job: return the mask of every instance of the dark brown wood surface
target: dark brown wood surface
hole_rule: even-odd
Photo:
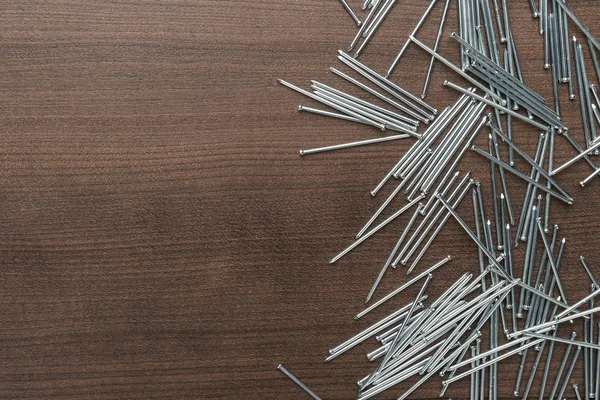
[[[373,199],[368,193],[414,141],[402,141],[300,158],[299,149],[381,136],[376,129],[296,112],[297,105],[315,103],[275,83],[281,77],[308,89],[311,78],[354,91],[329,72],[331,65],[347,71],[336,60],[336,50],[346,48],[357,29],[338,1],[269,0],[245,1],[174,0],[104,1],[0,1],[0,351],[0,399],[299,399],[307,397],[275,368],[280,361],[326,400],[355,398],[357,380],[374,368],[363,356],[375,343],[366,344],[325,365],[327,350],[416,295],[414,287],[362,322],[351,319],[364,305],[364,297],[409,216],[402,217],[337,263],[330,265],[329,259],[352,242],[353,235],[378,207],[390,187]],[[562,277],[570,300],[587,295],[589,282],[577,260],[584,253],[600,275],[599,179],[582,189],[577,183],[591,171],[582,161],[558,176],[562,184],[574,195],[574,206],[552,203],[552,219],[567,242]],[[457,223],[450,221],[417,269],[421,270],[449,253],[454,261],[436,273],[429,294],[433,298],[465,271],[477,271],[477,249]],[[406,0],[398,3],[360,59],[381,72],[385,70],[426,8],[424,1]],[[526,83],[551,100],[550,72],[543,69],[542,41],[526,1],[510,1],[510,10]],[[428,57],[412,46],[391,78],[416,94],[421,89]],[[427,100],[440,109],[454,101],[458,94],[441,85],[444,79],[465,83],[438,63]],[[560,85],[565,119],[577,141],[583,141],[578,102],[566,100],[566,85]],[[593,33],[600,34],[599,6],[595,2],[569,1]],[[500,364],[499,393],[511,399],[520,357]],[[489,190],[489,163],[469,153],[459,169],[468,170]],[[458,46],[447,35],[457,28],[456,1],[452,4],[440,52],[456,61]],[[515,140],[532,154],[539,132],[522,123],[515,123]],[[388,272],[374,298],[378,298],[407,280],[402,269]],[[440,2],[419,37],[431,45],[442,8]],[[519,209],[526,185],[511,175],[509,181],[514,208]],[[439,376],[418,390],[412,398],[438,398]],[[559,136],[556,151],[557,164],[576,154]],[[446,394],[454,399],[467,397],[468,382],[452,385]],[[390,390],[379,398],[397,398],[411,382]],[[558,364],[565,347],[557,346],[553,363]],[[459,210],[472,224],[468,202]],[[572,382],[584,383],[578,366]],[[569,326],[561,328],[561,336],[569,336]],[[537,378],[531,395],[540,391]],[[598,81],[589,64],[590,80]],[[349,2],[358,10],[361,0]],[[486,146],[484,134],[477,143]],[[516,256],[522,261],[523,245]]]

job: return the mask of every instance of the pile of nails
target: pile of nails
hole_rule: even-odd
[[[353,72],[354,77],[333,67],[331,72],[365,92],[371,102],[314,80],[310,92],[279,78],[278,82],[332,109],[327,110],[300,105],[298,110],[396,132],[391,136],[300,151],[301,156],[393,140],[406,139],[416,141],[372,190],[373,197],[386,185],[396,185],[388,197],[357,234],[354,242],[330,261],[334,263],[404,213],[412,213],[370,289],[366,300],[368,305],[389,267],[407,266],[409,278],[449,219],[457,222],[476,245],[478,273],[466,272],[435,299],[427,295],[427,288],[437,269],[452,262],[450,254],[356,314],[358,320],[413,285],[420,287],[416,297],[346,341],[328,350],[327,363],[364,342],[375,339],[377,346],[366,357],[375,364],[370,374],[358,380],[358,399],[365,400],[391,389],[402,390],[399,399],[405,399],[436,375],[441,376],[441,398],[457,380],[470,379],[470,399],[498,398],[498,363],[509,357],[522,357],[512,395],[526,399],[531,394],[541,399],[600,398],[600,329],[593,317],[600,309],[593,304],[600,287],[584,255],[580,257],[581,266],[590,281],[589,294],[580,299],[567,298],[559,273],[567,240],[558,236],[558,226],[551,223],[551,203],[556,200],[571,205],[574,199],[559,183],[555,176],[577,162],[585,161],[593,171],[579,183],[584,186],[600,173],[592,156],[600,154],[600,142],[595,125],[600,124],[600,100],[597,86],[590,83],[584,60],[584,46],[589,54],[599,81],[600,73],[598,58],[600,43],[563,0],[530,0],[531,11],[543,37],[544,59],[539,68],[551,69],[554,95],[553,105],[526,84],[522,73],[506,0],[433,0],[425,2],[424,13],[384,75],[358,60],[390,13],[402,7],[394,0],[366,0],[362,8],[365,18],[361,21],[346,0],[339,0],[359,28],[346,53],[340,50],[338,60]],[[430,59],[421,97],[414,95],[389,78],[411,43]],[[466,88],[445,80],[443,84],[461,93],[457,101],[440,111],[424,101],[436,60],[470,83]],[[487,212],[481,183],[468,172],[458,170],[462,157],[470,150],[489,161],[493,210]],[[571,104],[580,106],[583,125],[583,146],[571,134],[562,118],[558,85],[568,84]],[[439,53],[439,43],[445,29],[448,10],[455,2],[458,9],[458,25],[449,36],[460,46],[460,65],[456,65]],[[529,155],[513,136],[513,124],[519,120],[541,130],[535,154]],[[444,5],[433,48],[416,38],[437,4]],[[515,175],[525,186],[525,197],[520,209],[512,203],[505,174]],[[578,155],[561,165],[554,165],[554,150],[558,145],[573,147]],[[376,222],[403,188],[407,203],[375,226]],[[583,321],[584,338],[559,334],[559,329],[576,321]],[[456,210],[462,203],[470,203],[475,223],[472,229]],[[281,364],[277,367],[314,398],[320,398]],[[516,265],[513,255],[519,243],[525,243],[523,269]],[[558,369],[550,368],[557,346],[565,347]],[[487,130],[487,150],[474,145],[475,138]],[[528,175],[515,168],[514,157],[524,160],[530,168]],[[584,383],[572,381],[574,370],[583,368]],[[482,333],[489,328],[489,344],[481,342]],[[401,383],[419,378],[410,388]],[[536,376],[542,378],[538,388],[533,385]],[[374,98],[387,104],[385,108],[374,103]],[[569,33],[569,25],[578,29]]]

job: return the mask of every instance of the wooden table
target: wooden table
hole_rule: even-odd
[[[0,5],[0,190],[0,399],[299,399],[307,397],[275,368],[280,361],[325,399],[347,399],[356,396],[355,382],[374,368],[363,356],[375,343],[366,344],[325,365],[327,350],[416,295],[414,287],[362,322],[351,317],[364,307],[365,295],[409,216],[405,215],[337,263],[330,265],[329,259],[352,242],[353,236],[391,190],[388,186],[374,199],[368,193],[412,143],[412,139],[300,158],[298,149],[378,137],[382,133],[364,126],[296,112],[297,104],[315,104],[275,83],[281,77],[308,89],[311,78],[354,91],[327,70],[331,65],[345,70],[336,59],[338,49],[345,49],[357,29],[338,1],[262,0],[258,1],[158,0],[123,1],[2,1]],[[600,274],[599,179],[582,189],[577,183],[592,171],[582,161],[558,176],[562,184],[574,195],[574,206],[552,203],[552,220],[568,240],[562,274],[568,295],[574,300],[587,294],[589,282],[577,259],[584,253]],[[465,271],[477,271],[477,249],[457,223],[451,220],[422,262],[419,271],[449,253],[454,260],[435,275],[429,294],[434,297]],[[424,11],[424,1],[399,1],[360,59],[380,71],[385,70]],[[552,100],[550,72],[543,69],[542,41],[526,1],[509,3],[526,83]],[[391,78],[416,94],[421,89],[428,58],[412,45]],[[464,85],[464,81],[437,63],[427,101],[441,109],[459,96],[441,84],[445,78]],[[471,152],[459,167],[483,182],[490,211],[488,163]],[[565,119],[578,142],[583,140],[578,102],[566,100],[566,85],[560,85]],[[568,2],[595,34],[600,34],[599,7],[583,0]],[[506,399],[511,397],[520,358],[501,364],[499,390]],[[453,1],[440,52],[456,61],[458,45],[447,34],[457,29],[456,5]],[[532,154],[539,131],[515,122],[515,141]],[[374,298],[378,298],[407,280],[402,270],[388,272]],[[508,177],[514,206],[519,210],[526,185],[513,176]],[[433,44],[441,4],[418,37]],[[414,393],[415,398],[438,398],[439,377]],[[556,160],[561,163],[576,154],[566,141],[557,138]],[[451,386],[446,395],[464,399],[468,389],[467,381]],[[410,385],[405,383],[379,398],[395,398]],[[459,211],[472,224],[468,202]],[[564,347],[558,345],[553,362],[559,364]],[[572,380],[583,384],[579,367]],[[525,246],[519,246],[517,259],[521,261]],[[590,80],[598,81],[589,64]],[[476,143],[487,146],[484,134]],[[520,159],[516,167],[528,171]]]

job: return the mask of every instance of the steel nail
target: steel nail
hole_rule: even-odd
[[[281,364],[279,364],[277,368],[281,371],[300,387],[315,400],[320,400],[322,399],[318,396],[309,388],[302,382],[297,378],[288,370]]]

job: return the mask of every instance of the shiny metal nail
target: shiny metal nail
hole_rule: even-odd
[[[597,143],[590,147],[586,150],[582,152],[578,155],[550,172],[550,175],[553,176],[567,168],[587,155],[593,152],[597,149],[600,148],[600,141],[597,142]],[[555,1],[559,1],[561,0],[557,0]]]
[[[402,234],[379,273],[366,298],[365,304],[369,302],[382,279],[384,275],[391,263],[396,253],[405,239],[407,235],[419,214],[419,210],[424,206],[420,203],[409,221]]]
[[[490,365],[498,362],[502,360],[520,352],[525,349],[536,345],[545,339],[538,339],[524,345],[516,349],[510,351],[499,356],[495,359],[487,361],[481,364],[474,369],[469,370],[452,378],[443,381],[442,385],[446,386],[467,376],[475,370],[477,370],[488,367]]]
[[[539,349],[535,360],[531,370],[529,378],[527,382],[525,390],[523,395],[523,399],[527,399],[533,383],[537,370],[543,354],[544,352],[544,348],[546,343],[545,341],[540,343],[540,349]]]
[[[595,287],[600,288],[600,286],[597,280],[596,280],[586,259],[584,256],[580,256],[580,261],[585,271],[589,277]]]
[[[401,127],[412,131],[416,131],[418,125],[418,121],[405,117],[405,116],[363,100],[355,96],[350,95],[342,91],[316,81],[312,80],[313,88],[334,94],[344,99],[365,107],[374,114],[391,121],[392,123]]]
[[[279,364],[277,368],[281,371],[308,394],[314,399],[316,400],[320,400],[322,399],[318,396],[309,388],[302,382],[297,378],[288,370],[281,364]]]
[[[434,119],[434,116],[412,102],[401,94],[390,88],[386,83],[382,82],[376,77],[371,75],[359,66],[358,61],[353,59],[341,51],[341,55],[337,58],[343,63],[368,80],[394,97],[399,100],[410,108],[404,107],[403,106],[402,111],[422,122],[429,123],[429,121]]]
[[[380,138],[371,139],[360,141],[352,142],[341,144],[312,149],[300,150],[300,154],[301,156],[331,151],[373,144],[402,139],[410,137],[410,135],[406,134],[401,134]]]
[[[568,360],[572,346],[572,344],[568,344],[568,345],[555,378],[555,380],[549,399],[553,399],[558,389],[558,386]],[[572,332],[571,336],[571,340],[575,339],[576,333]]]
[[[523,121],[527,122],[527,123],[545,131],[547,131],[550,127],[546,125],[541,124],[531,119],[516,112],[485,98],[470,92],[463,88],[447,80],[445,80],[443,85],[448,86],[481,102],[493,107]]]
[[[556,284],[560,293],[561,297],[565,303],[568,303],[567,299],[565,295],[564,290],[561,283],[558,270],[553,258],[549,243],[541,223],[541,218],[538,218],[536,222],[538,229],[539,234],[542,239],[546,253],[547,253],[549,262],[555,277],[556,277]],[[569,313],[570,312],[578,307],[583,303],[580,304],[576,303],[575,305],[567,309]],[[564,311],[560,313],[559,312],[558,317],[566,314]]]
[[[403,105],[378,92],[370,87],[364,84],[344,73],[334,68],[330,68],[330,71],[339,76],[370,94],[391,105],[399,110],[413,115],[414,112]],[[408,124],[414,125],[415,127],[419,125],[419,118],[415,119],[394,113],[394,116],[399,119]]]
[[[600,42],[592,35],[590,30],[586,27],[581,22],[569,8],[563,0],[555,0],[556,2],[564,11],[569,17],[580,29],[589,40],[596,49],[600,50]]]
[[[377,377],[389,361],[396,348],[396,347],[409,319],[414,311],[415,308],[416,299],[412,307],[409,309],[407,317],[403,321],[403,322],[395,336],[393,341],[390,347],[390,351],[386,353],[383,360],[379,366],[375,371],[374,376]],[[428,274],[416,298],[417,299],[421,297],[424,293],[433,276],[432,274]]]
[[[373,19],[377,13],[377,6],[380,4],[378,0],[372,7],[370,11],[365,18],[360,26],[358,31],[348,48],[348,51],[352,51],[354,47],[355,47],[363,36],[363,34],[371,25]]]
[[[568,204],[572,204],[573,200],[570,196],[566,197],[561,194],[548,189],[545,185],[533,180],[507,164],[490,155],[484,151],[475,146],[472,146],[471,149],[475,151],[479,154],[499,165],[501,165],[506,171],[510,172],[515,175],[529,183],[544,191],[549,193],[556,198]]]
[[[353,99],[350,99],[345,96],[340,96],[332,91],[321,88],[313,84],[314,93],[319,97],[333,103],[350,110],[367,118],[378,122],[384,125],[387,129],[391,129],[409,134],[420,140],[421,135],[417,133],[411,128],[405,128],[402,122],[393,119],[384,114],[369,107],[363,105]]]
[[[363,236],[357,240],[331,260],[330,263],[334,263],[349,252],[362,243],[371,236],[389,223],[409,209],[415,204],[419,202],[424,196],[419,196],[404,206],[389,217],[384,221]]]
[[[349,5],[346,1],[347,0],[340,0],[343,6],[346,10],[357,25],[357,26],[361,26],[361,22]]]
[[[540,388],[539,400],[544,400],[544,396],[547,384],[547,381],[549,373],[550,367],[552,364],[552,359],[554,347],[556,342],[554,341],[550,341],[548,353],[546,360]],[[553,335],[555,338],[559,330],[555,329],[554,328]]]
[[[525,230],[526,232],[526,224],[529,220],[529,211],[531,208],[532,198],[535,197],[535,190],[533,185],[528,184],[527,188],[521,209],[522,211],[519,220],[515,237],[515,247],[519,244],[519,240],[523,241],[527,241]],[[539,136],[538,143],[534,159],[536,164],[543,165],[546,147],[548,142],[546,139],[546,135],[542,133]],[[529,177],[534,180],[537,176],[538,172],[532,167]]]
[[[496,128],[495,126],[491,125],[490,126],[497,135],[520,155],[527,163],[531,165],[533,169],[546,179],[550,180],[553,186],[557,188],[565,197],[571,197],[553,177],[540,166],[543,161],[543,158],[541,158],[539,163],[534,160],[524,151],[510,139]],[[552,150],[553,144],[552,139],[549,143]],[[548,135],[548,139],[551,139],[549,133]]]
[[[387,16],[397,0],[388,0],[380,9],[370,24],[363,33],[364,38],[361,44],[355,53],[354,57],[358,57],[362,52],[377,30],[383,21]]]
[[[413,284],[434,271],[451,260],[451,256],[449,255],[443,259],[404,284],[373,304],[357,314],[353,319],[358,319],[365,315],[385,302],[401,292]]]
[[[450,214],[447,213],[437,227],[423,247],[409,268],[407,273],[411,273],[414,269],[419,261],[421,260],[425,253],[429,248],[445,224],[450,217]],[[455,202],[453,206],[455,208],[461,203],[464,197],[471,188],[474,182],[471,179],[470,183],[463,191]],[[415,245],[415,249],[418,245],[418,241]],[[406,256],[410,258],[410,254]],[[440,210],[440,214],[441,212],[444,210]],[[427,233],[425,231],[424,235]]]
[[[596,289],[598,290],[591,291],[593,292],[591,293],[561,312],[561,313],[557,314],[556,318],[561,318],[576,310],[579,307],[600,294],[600,288]]]
[[[572,361],[564,379],[563,384],[559,393],[558,398],[558,399],[562,399],[567,386],[581,351],[581,346],[578,346],[574,355]]]
[[[600,350],[599,350],[597,351],[596,352],[596,362],[595,383],[595,387],[594,398],[598,399],[600,396]],[[597,340],[597,344],[600,345],[600,323],[599,323],[597,328],[598,336]]]
[[[499,167],[500,178],[502,187],[502,193],[504,194],[506,210],[508,213],[511,225],[515,224],[514,212],[512,207],[508,189],[508,185],[506,183],[505,174],[503,168]],[[492,129],[492,138],[494,146],[495,152],[495,157],[501,160],[501,155],[497,138],[497,131],[502,132],[498,127],[494,126],[497,130]],[[488,124],[490,124],[490,118],[488,114]]]
[[[428,212],[417,228],[416,228],[411,237],[392,264],[397,264],[404,258],[408,254],[412,255],[415,249],[415,243],[420,243],[423,239],[423,232],[427,233],[432,227],[435,222],[432,222],[441,215],[438,210],[439,202],[436,202]],[[455,197],[459,195],[465,185],[469,185],[471,172],[469,170],[449,195],[449,200],[454,200]],[[441,192],[445,194],[450,191],[451,186],[447,185],[445,189]],[[402,265],[406,265],[404,261]]]
[[[301,105],[298,106],[298,111],[307,112],[329,117],[348,121],[357,123],[366,124],[365,122],[356,118],[344,114],[340,114],[324,110],[308,107]],[[371,124],[367,124],[368,125],[372,126]]]
[[[411,36],[411,41],[418,45],[422,49],[434,57],[452,70],[488,95],[502,104],[506,104],[505,100],[491,91],[478,81],[467,74],[458,67],[421,42],[417,39]]]
[[[427,18],[433,7],[436,4],[437,0],[432,0],[430,4],[423,15],[420,19],[407,40],[396,57],[395,57],[386,74],[386,77],[389,77],[399,62],[411,41],[412,37],[416,34],[423,24]]]
[[[452,174],[454,170],[467,152],[487,121],[487,117],[485,115],[476,127],[473,127],[477,119],[476,117],[469,126],[466,132],[473,130],[471,135],[468,137],[461,150],[457,154],[455,149],[447,155],[443,163],[440,163],[437,170],[431,175],[420,188],[426,193],[431,187],[443,170],[443,166],[447,165],[450,158],[453,158],[452,164],[449,166],[445,175],[442,179],[447,179],[448,175]],[[479,111],[476,111],[475,115],[480,115]]]
[[[582,400],[581,395],[579,391],[578,384],[573,383],[572,386],[574,392],[577,398],[577,400]]]
[[[347,54],[341,51],[337,51],[341,56],[360,68],[361,70],[374,77],[392,89],[405,96],[420,106],[427,109],[434,115],[438,115],[438,110],[420,98],[414,95],[396,84],[387,78],[373,70]]]
[[[592,128],[590,125],[589,113],[591,112],[591,108],[587,100],[588,85],[585,84],[586,79],[585,64],[583,61],[583,52],[582,47],[579,43],[578,45],[576,37],[573,37],[573,43],[575,58],[575,63],[579,93],[582,120],[586,142],[588,149],[592,141]]]
[[[450,0],[446,0],[444,7],[437,34],[436,39],[433,50],[434,52],[438,51],[439,44],[445,23],[446,18],[448,9],[449,8]],[[430,60],[421,96],[421,98],[425,98],[428,87],[433,69],[434,62],[435,58],[432,56]]]
[[[529,0],[530,5],[532,12],[532,16],[534,19],[539,17],[539,13],[535,4],[534,0]]]
[[[385,125],[371,119],[364,117],[364,115],[356,113],[346,107],[342,107],[336,104],[307,91],[296,86],[281,79],[278,79],[278,82],[283,85],[306,96],[324,104],[363,121],[369,124],[377,127],[382,130],[385,130]]]

